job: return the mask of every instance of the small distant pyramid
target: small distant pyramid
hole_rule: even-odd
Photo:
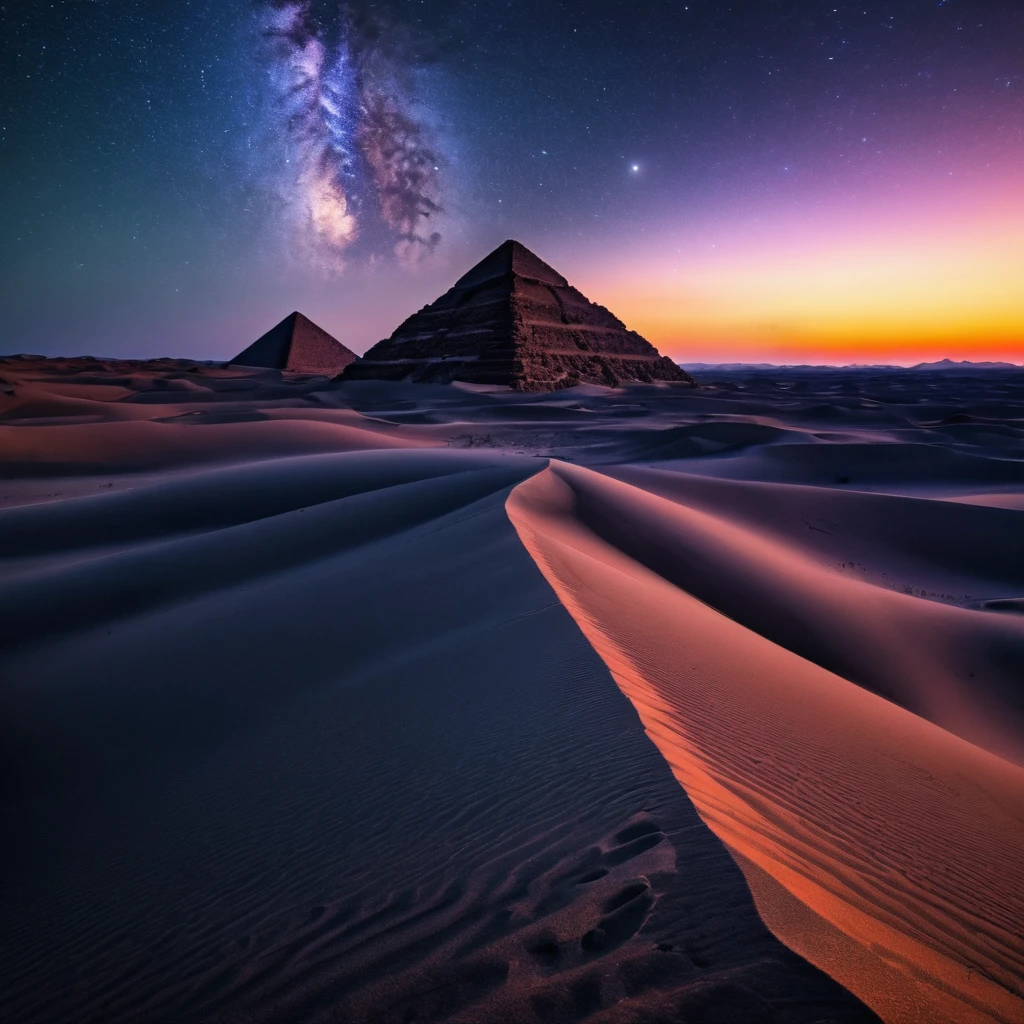
[[[603,307],[591,302],[554,270],[517,241],[508,240],[463,276],[447,293],[403,322],[389,339],[381,341],[343,372],[344,380],[380,379],[440,383],[456,381],[505,385],[524,391],[549,391],[585,383],[613,386],[629,382],[667,381],[693,385],[693,378]]]
[[[354,353],[298,311],[292,313],[235,357],[231,362],[246,366],[265,367],[294,372],[335,376],[358,358]]]

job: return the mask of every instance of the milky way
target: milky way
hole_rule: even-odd
[[[417,112],[412,75],[417,57],[402,42],[401,29],[351,4],[336,5],[327,17],[317,14],[311,0],[269,3],[262,12],[270,95],[267,102],[268,146],[284,154],[284,161],[273,162],[274,178],[295,253],[330,270],[341,270],[354,254],[369,260],[390,252],[403,261],[413,261],[436,246],[441,234],[434,229],[441,210],[440,156]]]
[[[1019,272],[1024,224],[1024,4],[1019,0],[793,0],[745,4],[684,0],[96,0],[86,3],[7,3],[0,41],[0,168],[2,348],[230,356],[297,307],[360,352],[447,288],[463,269],[507,238],[518,238],[668,354],[690,361],[915,362],[943,357],[1024,360],[1024,296]]]

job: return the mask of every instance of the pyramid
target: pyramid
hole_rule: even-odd
[[[266,367],[295,372],[336,376],[358,357],[349,349],[296,310],[236,356],[231,362],[245,366]]]
[[[505,385],[524,391],[549,391],[584,383],[614,386],[627,382],[669,381],[693,385],[691,377],[603,307],[591,302],[554,270],[518,242],[509,239],[461,278],[447,293],[406,320],[391,336],[372,347],[363,358],[347,367],[342,377],[346,380],[380,379],[440,383],[456,381]]]

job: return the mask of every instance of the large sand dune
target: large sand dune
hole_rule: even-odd
[[[353,382],[193,363],[15,359],[0,363],[0,747],[5,838],[0,923],[0,1018],[18,1022],[515,1022],[1024,1021],[1024,533],[1024,381],[1017,375],[736,371],[701,389],[581,387],[542,397],[493,388]]]
[[[938,720],[952,702],[951,722],[971,732],[976,720],[959,718],[973,691],[953,695],[941,668],[970,634],[970,622],[950,640],[948,619],[926,619],[915,636],[893,602],[916,600],[844,579],[835,593],[800,560],[782,563],[774,546],[735,527],[585,470],[559,465],[519,486],[509,501],[510,514],[545,574],[640,713],[646,727],[706,821],[735,853],[767,922],[786,942],[841,981],[886,1019],[897,1021],[1015,1021],[1024,1013],[1024,771],[817,665],[858,642],[889,669],[890,698]],[[806,634],[823,642],[816,659],[801,657],[783,642]],[[802,629],[785,630],[800,612]],[[1009,676],[1004,691],[1019,700]],[[763,577],[774,578],[775,599]]]

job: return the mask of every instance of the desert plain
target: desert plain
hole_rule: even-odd
[[[354,380],[170,359],[139,362],[16,357],[0,359],[0,716],[5,834],[0,912],[0,1018],[13,1023],[114,1022],[389,1022],[882,1022],[936,1024],[1024,1022],[1024,369],[696,368],[697,385],[582,386],[533,395],[495,386]]]

